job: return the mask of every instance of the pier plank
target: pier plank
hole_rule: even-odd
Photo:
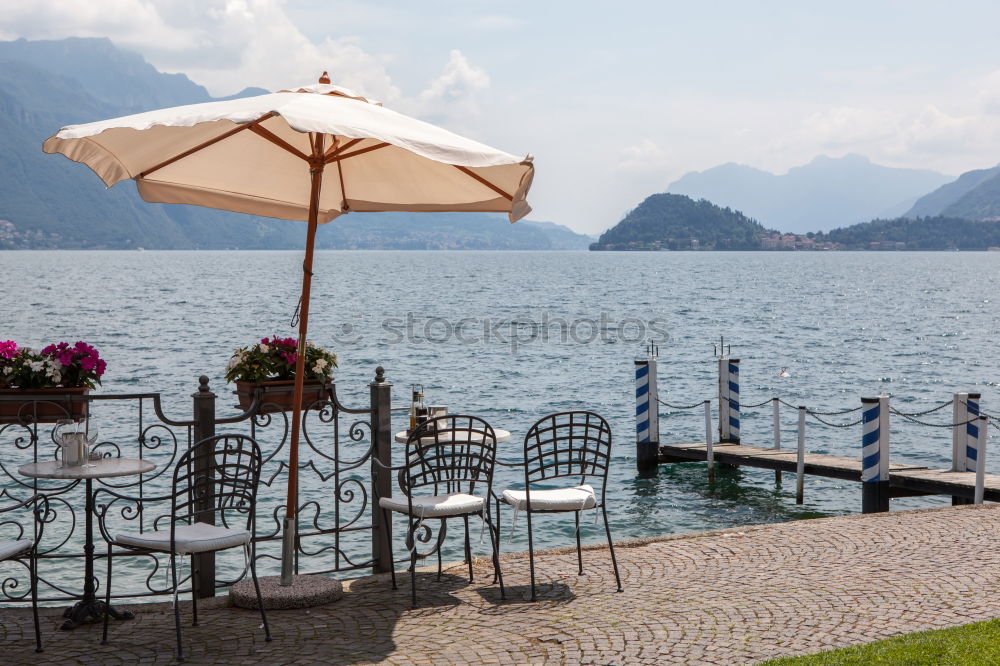
[[[975,473],[928,468],[924,466],[898,462],[890,464],[889,483],[895,496],[934,494],[949,495],[956,497],[973,498],[975,490]],[[773,449],[733,443],[718,443],[713,446],[714,460],[719,463],[795,473],[797,464],[797,452],[789,449]],[[856,458],[806,452],[804,459],[804,474],[861,482],[861,460]],[[707,448],[703,441],[660,445],[660,462],[707,461]],[[986,474],[984,481],[984,499],[990,501],[1000,501],[1000,475]]]

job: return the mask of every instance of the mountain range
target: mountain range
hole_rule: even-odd
[[[786,174],[778,175],[748,166],[730,163],[699,172],[688,173],[668,186],[666,192],[686,195],[694,199],[706,199],[720,206],[735,208],[769,226],[790,234],[820,231],[870,220],[874,218],[899,216],[912,207],[917,198],[951,181],[951,177],[930,170],[902,169],[877,165],[861,155],[848,155],[840,158],[820,156],[805,165],[790,169]]]
[[[137,54],[119,49],[107,39],[73,38],[54,41],[0,41],[0,184],[0,248],[290,249],[304,246],[306,224],[181,205],[150,204],[141,200],[131,183],[122,183],[108,190],[87,167],[41,152],[41,143],[61,127],[159,108],[213,101],[207,90],[181,74],[162,74]],[[556,224],[539,222],[510,225],[503,215],[460,213],[367,213],[346,215],[320,227],[316,240],[318,248],[421,249],[585,249],[593,239]],[[263,94],[263,89],[247,88],[233,97]]]

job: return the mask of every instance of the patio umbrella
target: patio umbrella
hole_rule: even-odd
[[[325,72],[317,84],[254,97],[168,108],[92,123],[64,127],[42,144],[45,153],[60,153],[91,168],[109,187],[128,178],[134,181],[142,198],[150,202],[190,204],[270,217],[308,222],[300,299],[298,350],[296,365],[286,515],[283,527],[282,585],[291,585],[297,489],[298,447],[314,243],[317,225],[328,222],[344,213],[396,211],[505,212],[512,223],[531,211],[525,199],[533,178],[532,158],[515,156],[385,108],[345,88],[331,84]]]

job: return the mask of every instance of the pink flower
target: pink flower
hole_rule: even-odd
[[[86,371],[94,370],[97,364],[97,359],[91,356],[84,356],[80,361],[81,368]]]
[[[69,366],[73,363],[74,359],[74,354],[70,351],[63,351],[56,356],[62,366]]]
[[[15,342],[11,340],[0,341],[0,358],[12,359],[17,356],[18,348]]]
[[[96,373],[98,377],[102,376],[104,374],[106,367],[106,361],[99,359],[96,362]]]

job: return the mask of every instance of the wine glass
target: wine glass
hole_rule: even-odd
[[[90,451],[92,446],[98,439],[98,427],[90,424],[88,420],[84,425],[82,437],[81,454],[81,466],[86,467],[96,467],[97,465],[90,460]]]

